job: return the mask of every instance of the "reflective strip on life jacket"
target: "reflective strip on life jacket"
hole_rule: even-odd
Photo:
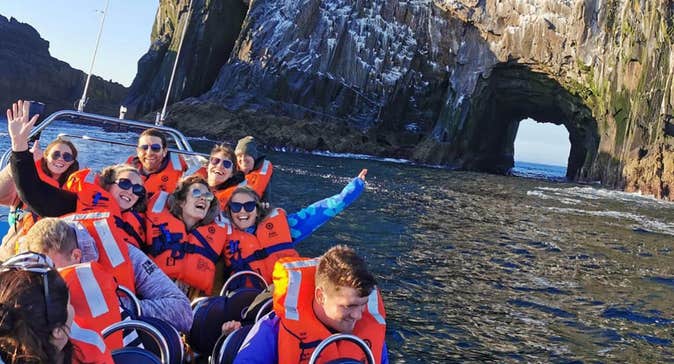
[[[175,171],[182,171],[182,166],[179,155],[175,153],[171,153],[170,159],[172,167]]]
[[[93,219],[104,219],[109,217],[111,213],[107,212],[91,212],[93,213],[73,214],[72,214],[62,218],[63,220],[68,221],[86,220]]]
[[[284,303],[286,318],[290,320],[299,320],[298,302],[302,278],[302,272],[294,269],[295,268],[303,268],[318,265],[318,259],[311,259],[309,260],[303,260],[285,263],[283,265],[288,272],[288,286]]]
[[[87,175],[84,180],[84,182],[92,184],[96,181],[95,180],[96,174],[89,171],[87,174]]]
[[[95,331],[82,328],[75,322],[73,320],[69,336],[73,339],[89,344],[96,347],[102,354],[107,350],[104,342],[100,335]]]
[[[386,325],[386,321],[379,311],[378,296],[378,289],[375,287],[372,291],[368,297],[367,308],[369,312],[377,322],[382,325]]]
[[[90,264],[82,264],[75,269],[76,274],[83,290],[86,301],[93,318],[95,318],[108,312],[109,309],[103,294],[97,280],[96,279]]]
[[[103,247],[113,268],[125,262],[124,257],[112,233],[109,225],[107,220],[96,220],[93,224],[100,238]]]
[[[259,173],[261,175],[266,175],[271,164],[268,160],[266,160],[264,161]]]
[[[158,196],[152,208],[152,212],[158,214],[162,212],[169,196],[169,194],[168,193],[164,191],[160,191]]]

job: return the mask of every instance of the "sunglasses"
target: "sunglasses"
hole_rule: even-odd
[[[213,200],[214,196],[212,192],[206,191],[205,192],[200,189],[196,188],[191,191],[192,197],[196,199],[203,198],[207,201],[209,202]]]
[[[66,152],[61,153],[60,151],[53,151],[51,154],[51,159],[54,160],[63,159],[63,161],[67,162],[71,162],[75,159],[74,158],[73,154]]]
[[[42,275],[44,295],[45,310],[47,325],[51,323],[49,315],[49,306],[50,302],[48,278],[47,276],[50,271],[54,270],[52,260],[47,256],[43,254],[32,252],[26,252],[15,256],[6,261],[0,268],[0,272],[4,272],[13,270],[26,271]]]
[[[254,201],[250,201],[243,203],[233,202],[229,202],[229,207],[231,211],[232,212],[236,213],[240,212],[242,208],[247,212],[251,212],[255,210],[256,208],[256,202]]]
[[[131,189],[133,194],[137,195],[137,196],[141,197],[145,196],[146,192],[145,188],[141,185],[139,184],[133,184],[130,179],[125,178],[121,178],[114,182],[119,186],[120,189],[127,190]]]
[[[226,159],[222,159],[215,157],[211,157],[210,160],[210,164],[215,165],[219,165],[217,164],[222,163],[222,166],[226,169],[227,169],[231,168],[233,164],[232,161]]]
[[[147,151],[149,149],[153,152],[157,152],[161,151],[162,147],[162,145],[156,143],[154,144],[147,144],[139,145],[137,148],[141,150]]]

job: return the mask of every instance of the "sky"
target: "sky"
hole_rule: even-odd
[[[107,0],[0,0],[0,14],[6,17],[13,17],[34,27],[44,39],[50,42],[50,52],[53,57],[69,63],[72,67],[88,72],[90,66],[102,15]],[[137,70],[137,61],[149,49],[151,30],[159,3],[159,0],[110,0],[101,40],[94,67],[94,74],[127,86],[132,82]],[[515,143],[515,161],[521,161],[566,166],[570,147],[567,130],[562,126],[537,123],[530,119],[525,119],[520,125]]]
[[[50,42],[50,54],[57,59],[67,62],[73,67],[88,73],[102,17],[102,12],[106,4],[106,0],[0,0],[0,14],[8,18],[13,17],[21,22],[28,23],[38,31],[42,38]],[[159,3],[159,0],[110,0],[93,73],[107,80],[113,80],[126,86],[130,85],[137,71],[137,61],[149,49],[151,30]]]
[[[516,138],[514,147],[515,161],[529,162],[560,166],[566,166],[568,163],[568,159],[570,151],[570,144],[568,131],[564,126],[547,123],[538,123],[532,119],[524,119],[520,124]]]

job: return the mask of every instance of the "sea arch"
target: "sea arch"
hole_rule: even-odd
[[[502,63],[494,66],[488,76],[480,78],[472,95],[463,98],[461,107],[444,114],[447,119],[439,122],[434,134],[435,142],[440,144],[443,162],[461,169],[501,174],[509,174],[514,164],[514,143],[520,121],[528,117],[544,123],[551,123],[564,126],[569,132],[570,151],[567,166],[567,178],[571,180],[581,180],[587,177],[598,152],[600,138],[596,121],[578,92],[567,85],[563,85],[548,73],[531,67],[515,63]]]

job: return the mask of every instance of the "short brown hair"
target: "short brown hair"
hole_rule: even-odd
[[[374,276],[368,270],[365,261],[356,254],[355,250],[345,245],[338,245],[331,248],[323,255],[319,259],[315,279],[317,287],[330,288],[348,287],[356,289],[358,293],[361,297],[367,297],[372,291],[376,283]]]
[[[74,228],[64,221],[57,218],[44,218],[36,222],[26,234],[25,239],[28,250],[40,253],[45,253],[53,251],[63,254],[68,254],[77,248],[77,236]]]
[[[182,220],[182,210],[181,203],[185,201],[191,186],[195,184],[201,184],[207,188],[210,191],[207,181],[203,177],[196,175],[192,175],[181,180],[176,189],[170,196],[167,203],[169,211],[177,218]],[[213,198],[211,201],[205,217],[196,226],[207,225],[212,223],[220,212],[219,202],[217,198]]]
[[[167,144],[167,139],[164,133],[158,129],[154,128],[150,128],[145,130],[140,134],[138,139],[140,140],[141,137],[146,136],[157,137],[161,139],[163,149],[164,148],[166,148]]]

